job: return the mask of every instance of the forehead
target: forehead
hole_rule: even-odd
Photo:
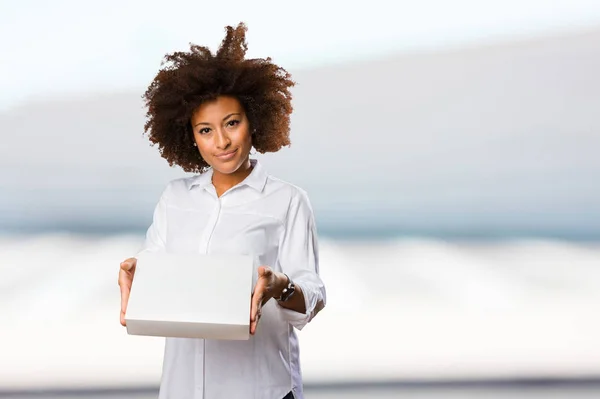
[[[221,120],[223,117],[232,113],[242,113],[244,110],[239,100],[234,97],[228,96],[219,96],[215,99],[203,102],[194,112],[192,116],[192,120],[207,120],[216,119]]]

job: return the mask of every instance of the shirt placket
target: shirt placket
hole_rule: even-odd
[[[221,215],[222,207],[222,200],[217,195],[213,185],[207,187],[207,191],[212,195],[215,200],[215,204],[211,213],[207,221],[206,226],[200,239],[199,248],[199,252],[202,254],[208,254],[211,240]],[[205,369],[206,363],[206,341],[202,339],[202,343],[200,346],[195,360],[196,378],[196,393],[195,397],[198,399],[204,399],[206,391]],[[202,377],[198,378],[200,374]]]

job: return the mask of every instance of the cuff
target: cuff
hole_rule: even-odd
[[[295,286],[300,287],[303,293],[305,302],[306,313],[302,313],[282,307],[276,300],[277,307],[280,311],[284,319],[299,330],[302,330],[305,325],[309,323],[324,306],[324,299],[319,289],[311,289],[310,284],[294,281]]]

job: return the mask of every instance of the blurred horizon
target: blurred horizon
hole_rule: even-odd
[[[291,146],[276,153],[255,155],[272,175],[293,182],[309,193],[322,234],[335,237],[419,235],[446,238],[499,239],[510,237],[541,237],[572,240],[596,240],[600,238],[600,186],[593,183],[600,172],[600,162],[595,149],[600,147],[600,121],[596,115],[600,105],[600,81],[595,77],[600,64],[600,25],[596,29],[428,53],[392,54],[380,59],[291,71],[299,85],[293,89],[295,111],[292,117]],[[141,89],[52,99],[43,98],[0,113],[0,129],[11,138],[0,150],[0,231],[7,233],[43,233],[54,230],[87,233],[143,232],[149,226],[156,199],[169,180],[190,176],[176,167],[170,168],[142,133],[144,117]],[[370,115],[357,121],[340,115]],[[327,92],[327,97],[314,96],[319,92]]]

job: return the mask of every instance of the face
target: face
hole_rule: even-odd
[[[249,161],[249,155],[252,145],[252,141],[249,123],[242,105],[236,98],[228,96],[220,96],[213,100],[205,102],[198,107],[191,117],[191,123],[196,144],[203,159],[212,167],[214,172],[225,174],[233,174],[243,165]]]

